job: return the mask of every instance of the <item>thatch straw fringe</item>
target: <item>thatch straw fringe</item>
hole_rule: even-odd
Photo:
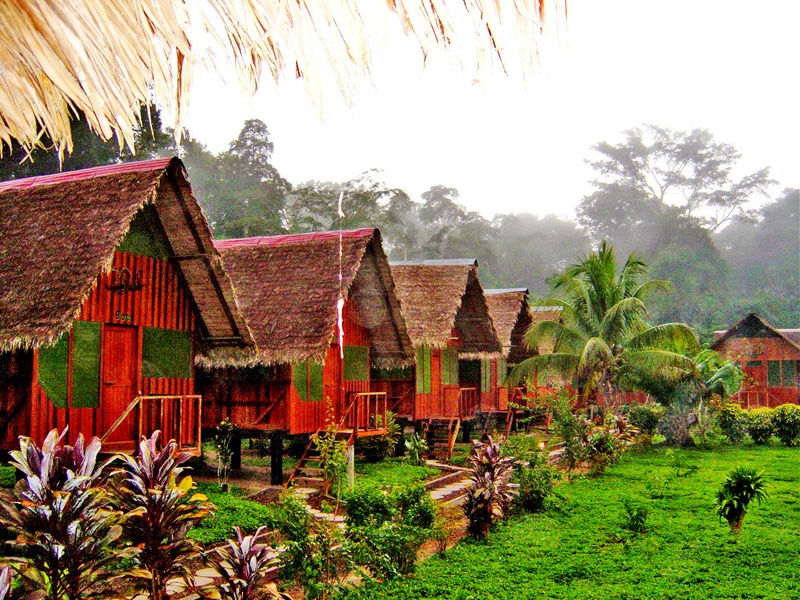
[[[359,78],[368,73],[377,43],[382,50],[392,30],[386,28],[399,22],[407,35],[418,42],[423,63],[435,48],[450,52],[478,78],[497,62],[504,72],[524,82],[536,70],[543,47],[545,25],[558,31],[566,17],[566,0],[482,0],[392,1],[350,0],[211,0],[207,3],[166,0],[23,0],[0,3],[0,141],[9,143],[12,137],[28,148],[41,143],[43,132],[59,147],[72,148],[69,114],[78,111],[85,114],[92,129],[107,139],[114,135],[133,148],[139,106],[149,104],[152,95],[176,117],[175,132],[179,137],[181,116],[186,107],[193,68],[198,62],[226,76],[232,63],[244,89],[254,93],[264,70],[275,79],[302,76],[311,100],[320,107],[326,80],[336,83],[344,96],[350,98]]]

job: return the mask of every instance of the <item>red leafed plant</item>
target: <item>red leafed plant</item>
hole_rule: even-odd
[[[155,431],[150,438],[143,438],[139,445],[139,456],[123,456],[123,472],[114,480],[113,497],[115,505],[131,515],[123,524],[125,536],[140,551],[132,557],[138,568],[133,574],[145,580],[148,593],[153,600],[162,600],[167,597],[166,586],[170,579],[180,578],[189,584],[192,574],[188,561],[200,555],[200,545],[186,537],[190,528],[211,513],[213,507],[202,494],[189,494],[194,485],[190,476],[184,474],[181,465],[191,458],[191,454],[178,452],[176,441],[171,440],[159,449],[157,444],[161,432]]]
[[[110,565],[116,559],[130,553],[114,550],[122,531],[123,513],[111,507],[105,486],[108,466],[114,458],[98,463],[101,441],[94,436],[87,445],[80,434],[73,445],[64,444],[66,429],[60,434],[54,429],[49,432],[40,448],[28,437],[20,437],[20,448],[10,453],[12,463],[24,476],[14,488],[14,501],[0,504],[0,524],[16,537],[12,544],[14,556],[8,559],[14,568],[39,590],[34,596],[58,600],[77,600],[99,596],[111,574]]]

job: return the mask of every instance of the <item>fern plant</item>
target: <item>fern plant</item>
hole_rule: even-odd
[[[737,532],[741,530],[748,507],[752,500],[756,500],[760,503],[769,496],[766,490],[766,481],[763,471],[759,472],[754,468],[739,466],[728,474],[725,481],[718,492],[715,501],[715,512],[722,521],[723,517],[730,526],[732,531]]]

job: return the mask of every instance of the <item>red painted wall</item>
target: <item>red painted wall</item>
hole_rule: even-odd
[[[100,275],[93,289],[84,302],[78,320],[101,322],[101,358],[104,354],[106,325],[124,325],[136,331],[136,355],[130,358],[136,362],[136,382],[134,394],[194,394],[194,378],[180,379],[141,378],[142,327],[154,327],[184,331],[194,331],[196,318],[190,303],[190,294],[181,283],[175,266],[168,261],[115,251],[111,270]],[[100,408],[73,408],[55,408],[37,382],[38,351],[34,351],[27,367],[28,407],[16,416],[8,426],[3,439],[3,448],[16,447],[18,435],[27,435],[40,442],[50,429],[69,427],[68,437],[72,442],[80,431],[85,437],[104,435],[106,423],[113,422],[119,413],[118,408],[110,409],[104,400],[103,383],[101,377]],[[143,285],[141,289],[118,294],[106,288],[114,279],[113,269],[117,269],[117,279],[122,269],[127,269],[130,274],[136,274]],[[12,407],[14,393],[19,395],[19,385],[14,392],[4,382],[0,382],[0,405],[4,411]],[[161,428],[167,438],[177,432],[169,431],[168,423],[161,421],[162,414],[151,414],[149,422],[145,420],[146,429]],[[128,439],[108,446],[108,449],[133,450],[136,439]],[[134,411],[123,426],[123,430],[134,431],[133,422],[138,423],[138,414]],[[196,423],[200,415],[184,413],[180,418],[186,423]],[[101,374],[105,371],[101,359]],[[172,416],[165,414],[167,420]]]

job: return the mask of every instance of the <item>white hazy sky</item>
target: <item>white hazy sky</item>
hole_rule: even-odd
[[[222,151],[238,134],[246,118],[259,118],[267,124],[276,149],[272,160],[283,176],[295,184],[312,179],[346,181],[369,169],[380,169],[387,184],[405,189],[414,198],[436,183],[459,189],[461,203],[491,219],[494,214],[516,212],[551,213],[572,217],[580,198],[591,191],[592,170],[584,163],[598,141],[619,142],[623,131],[645,123],[680,129],[707,128],[718,141],[733,144],[742,154],[740,175],[768,166],[781,187],[800,187],[800,56],[800,1],[764,0],[755,3],[736,0],[569,0],[569,18],[559,51],[546,57],[541,73],[525,89],[499,75],[480,85],[471,84],[471,76],[437,57],[423,70],[414,52],[399,52],[377,59],[372,85],[365,81],[349,109],[333,92],[326,97],[324,121],[308,100],[299,81],[267,82],[251,100],[217,78],[198,76],[185,126],[214,152]]]

